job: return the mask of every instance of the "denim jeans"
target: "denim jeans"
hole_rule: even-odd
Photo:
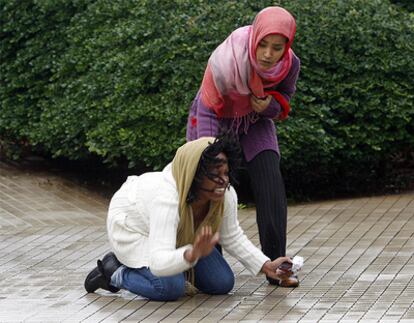
[[[120,288],[126,289],[133,293],[147,298],[151,300],[162,301],[170,301],[175,300],[184,295],[185,291],[185,278],[183,273],[171,276],[161,277],[153,275],[148,267],[137,268],[137,269],[122,266],[111,276],[111,285]],[[195,287],[204,293],[211,294],[226,294],[231,291],[234,285],[234,275],[230,267],[218,250],[215,247],[209,255],[200,259],[194,268],[195,274]]]

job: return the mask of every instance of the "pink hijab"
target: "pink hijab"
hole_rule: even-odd
[[[201,87],[201,98],[204,105],[213,109],[219,117],[242,117],[253,111],[250,104],[250,94],[260,97],[265,97],[264,88],[271,87],[281,82],[287,75],[292,64],[293,52],[291,48],[296,30],[296,24],[292,15],[286,10],[280,7],[267,7],[257,14],[252,25],[247,26],[236,29],[223,43],[218,46],[209,59]],[[272,69],[261,71],[256,61],[256,50],[259,43],[263,38],[271,34],[280,34],[288,39],[284,53],[280,61]]]

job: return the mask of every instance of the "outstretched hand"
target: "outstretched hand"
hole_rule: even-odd
[[[286,279],[292,275],[292,272],[289,270],[283,270],[278,267],[284,262],[292,263],[290,257],[280,257],[272,261],[268,261],[263,264],[261,271],[264,273],[269,277],[276,280],[282,280]]]
[[[200,230],[196,236],[193,245],[192,249],[188,250],[184,253],[184,257],[187,261],[191,263],[202,257],[204,257],[210,254],[215,246],[219,240],[219,232],[213,233],[211,226],[203,226]]]

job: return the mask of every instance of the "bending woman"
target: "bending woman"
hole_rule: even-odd
[[[215,136],[221,131],[226,130],[237,135],[241,144],[256,204],[258,228],[262,250],[270,259],[275,259],[286,254],[287,205],[284,184],[280,171],[280,153],[273,119],[285,119],[290,109],[289,101],[296,89],[296,83],[300,68],[300,62],[291,49],[296,29],[295,20],[289,12],[279,7],[268,7],[258,13],[252,25],[242,27],[234,31],[212,54],[209,60],[200,89],[190,109],[187,127],[187,141],[206,136]],[[269,283],[289,287],[296,287],[299,283],[297,277],[292,276],[280,281],[268,277]]]
[[[174,300],[185,294],[185,278],[190,280],[201,292],[212,294],[225,294],[232,290],[234,283],[234,275],[229,265],[215,246],[219,242],[223,248],[236,258],[253,274],[263,273],[276,280],[291,273],[277,268],[285,261],[292,262],[288,257],[281,257],[273,261],[266,256],[245,236],[237,220],[237,196],[231,185],[237,166],[238,152],[236,143],[226,138],[218,139],[207,137],[190,142],[179,148],[173,161],[161,172],[146,173],[140,176],[131,176],[113,196],[108,212],[107,227],[110,244],[113,251],[107,254],[89,274],[85,281],[85,288],[89,293],[101,288],[114,292],[122,288],[152,300],[165,301]]]

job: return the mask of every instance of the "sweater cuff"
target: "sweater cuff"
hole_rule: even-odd
[[[183,259],[185,263],[188,267],[187,269],[189,269],[193,267],[197,264],[198,260],[198,259],[191,263],[186,260],[184,256],[184,255],[187,250],[190,250],[194,247],[190,244],[189,244],[179,248],[182,249],[183,249],[182,256]]]
[[[258,114],[263,117],[272,118],[270,119],[276,118],[279,114],[281,110],[281,107],[278,101],[272,96],[271,100],[268,107],[263,111],[259,113]]]
[[[257,275],[262,274],[261,270],[266,261],[271,261],[271,259],[263,254],[262,252],[261,255],[257,255],[254,259],[251,260],[251,271],[254,275],[259,276]]]

